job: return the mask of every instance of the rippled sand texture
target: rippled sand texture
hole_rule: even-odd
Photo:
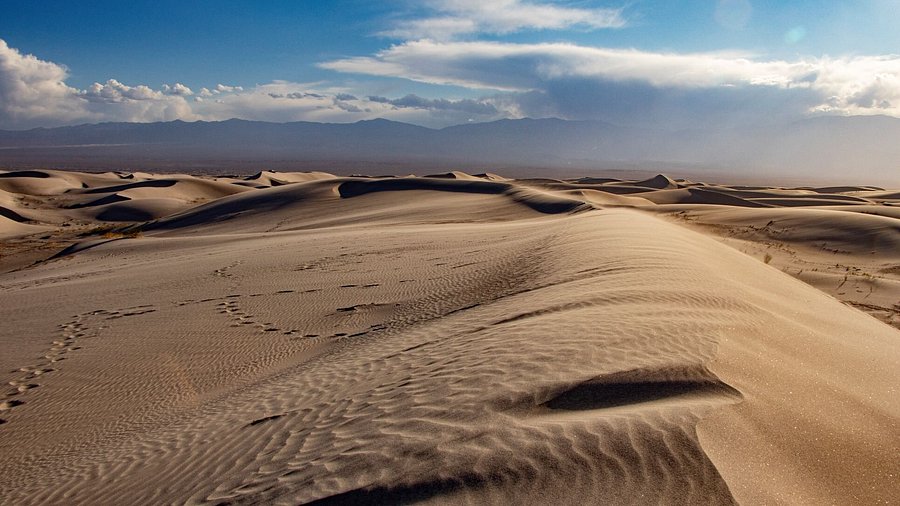
[[[0,288],[0,374],[6,386],[0,406],[0,502],[5,504],[306,503],[337,504],[427,502],[566,504],[868,504],[889,503],[900,496],[900,331],[879,320],[801,280],[791,269],[800,262],[824,262],[827,254],[872,275],[873,296],[888,299],[896,293],[900,252],[896,196],[875,188],[833,189],[834,195],[869,194],[860,204],[790,207],[705,187],[661,177],[641,182],[509,180],[494,175],[417,178],[338,178],[325,174],[260,174],[251,179],[137,175],[131,184],[118,174],[89,175],[49,172],[0,174],[7,228]],[[139,227],[95,229],[105,212],[123,202],[149,213]],[[816,199],[823,189],[768,189],[787,199]],[[717,201],[693,202],[702,191],[761,205]],[[816,243],[828,232],[834,249],[848,248],[834,254]]]

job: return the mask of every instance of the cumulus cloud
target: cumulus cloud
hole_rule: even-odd
[[[191,96],[195,93],[188,87],[180,83],[176,83],[173,85],[164,84],[162,87],[162,90],[165,94],[183,96]]]
[[[524,44],[488,41],[451,41],[417,40],[395,45],[372,56],[341,59],[321,64],[323,68],[344,72],[402,78],[426,83],[511,92],[535,104],[540,99],[551,104],[569,102],[575,97],[585,102],[555,111],[564,117],[567,111],[592,110],[597,103],[629,103],[633,105],[632,114],[641,114],[650,107],[686,111],[706,109],[701,99],[703,94],[713,97],[708,103],[729,112],[740,105],[762,112],[768,103],[774,108],[790,103],[804,106],[802,111],[791,110],[799,114],[818,112],[850,114],[891,114],[900,117],[900,56],[859,56],[840,58],[802,58],[792,61],[759,58],[754,55],[730,52],[704,53],[665,53],[581,46],[567,43]],[[755,105],[748,101],[766,98],[767,104]],[[682,101],[670,105],[664,101]]]
[[[67,122],[85,116],[85,104],[79,99],[78,90],[65,84],[68,73],[65,67],[54,63],[40,60],[32,55],[23,55],[17,50],[8,46],[4,40],[0,39],[0,125],[20,126],[24,127],[37,126],[47,123]]]
[[[241,86],[218,84],[211,88],[201,87],[197,93],[182,83],[164,84],[158,90],[142,84],[132,85],[113,79],[94,83],[83,90],[67,85],[68,72],[64,66],[23,54],[0,40],[0,128],[29,128],[39,126],[56,126],[88,122],[113,121],[140,122],[182,120],[221,120],[236,118],[270,121],[296,121],[300,120],[345,122],[382,117],[425,124],[442,125],[468,119],[454,115],[490,114],[498,112],[489,106],[469,100],[454,101],[442,99],[428,100],[412,95],[398,99],[371,100],[347,93],[346,89],[318,90],[307,84],[276,81],[246,89]]]
[[[78,98],[84,99],[84,112],[87,120],[147,122],[152,121],[169,121],[177,119],[195,119],[190,106],[181,94],[190,89],[178,89],[171,87],[167,90],[154,90],[145,85],[129,86],[111,78],[105,83],[94,83],[86,89],[78,91]]]
[[[306,84],[277,81],[245,89],[241,86],[218,84],[211,88],[202,87],[197,94],[183,83],[164,84],[158,90],[142,84],[130,85],[115,79],[94,83],[83,90],[66,85],[67,71],[63,66],[21,53],[0,40],[0,128],[28,128],[36,126],[55,126],[87,122],[112,121],[140,122],[181,120],[224,120],[232,118],[271,121],[312,121],[345,122],[382,117],[437,126],[465,121],[473,115],[492,118],[502,114],[490,104],[473,100],[426,99],[413,95],[397,98],[361,98],[341,90],[318,90]]]
[[[213,93],[217,94],[224,93],[231,93],[241,91],[243,91],[243,87],[239,86],[231,86],[225,85],[221,84],[217,84],[213,90]]]
[[[820,90],[828,99],[816,109],[821,111],[848,114],[888,114],[900,117],[900,56],[879,56],[877,57],[853,57],[819,60],[815,81],[810,85],[815,89]]]
[[[39,126],[53,126],[85,122],[108,121],[161,121],[177,119],[193,119],[194,115],[183,96],[189,89],[180,84],[161,90],[154,90],[145,85],[129,86],[111,78],[104,83],[95,83],[82,91],[66,84],[68,73],[64,66],[39,59],[32,55],[23,54],[0,39],[0,128],[27,128]]]
[[[393,29],[383,32],[382,35],[404,39],[449,39],[459,36],[479,33],[506,34],[528,29],[535,30],[562,29],[576,27],[591,29],[620,28],[626,25],[621,9],[600,8],[592,9],[562,6],[554,3],[543,3],[520,0],[433,0],[425,4],[435,15],[400,22]]]
[[[156,100],[165,97],[162,92],[155,91],[145,85],[129,86],[121,83],[114,79],[110,79],[105,84],[95,83],[85,90],[79,93],[90,101],[98,102],[119,103],[130,100],[135,101]]]

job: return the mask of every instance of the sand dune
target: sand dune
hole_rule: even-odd
[[[47,230],[47,228],[36,225],[25,223],[21,220],[16,218],[11,218],[5,209],[0,209],[0,239],[14,238],[32,234]]]
[[[887,504],[900,495],[900,402],[900,318],[900,220],[892,191],[860,186],[833,188],[751,188],[697,183],[660,176],[639,182],[597,178],[508,180],[497,175],[437,174],[424,177],[376,178],[269,172],[243,177],[31,171],[0,173],[2,218],[0,372],[7,387],[0,402],[0,502],[7,504],[337,504],[430,502],[485,504]]]
[[[277,186],[285,184],[312,181],[322,179],[327,179],[334,178],[334,175],[324,172],[286,172],[262,171],[254,175],[243,179],[252,184],[262,186]]]

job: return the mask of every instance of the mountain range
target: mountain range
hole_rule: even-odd
[[[245,171],[253,169],[318,169],[341,173],[360,171],[394,173],[452,168],[498,170],[520,175],[581,175],[599,170],[666,171],[674,173],[711,174],[743,180],[761,178],[837,180],[891,185],[900,182],[900,119],[884,116],[848,117],[819,116],[784,125],[711,128],[698,125],[696,129],[675,131],[626,127],[598,121],[571,121],[552,118],[503,120],[435,129],[381,119],[342,124],[305,122],[275,123],[234,119],[218,122],[105,123],[14,131],[0,129],[0,166],[7,169],[43,167],[80,169]]]

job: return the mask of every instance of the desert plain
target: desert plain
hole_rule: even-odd
[[[871,186],[796,187],[729,185],[669,178],[508,179],[494,174],[451,173],[401,177],[340,177],[322,172],[269,172],[240,176],[29,170],[0,172],[0,504],[388,504],[416,502],[490,504],[897,504],[900,487],[900,191]]]

